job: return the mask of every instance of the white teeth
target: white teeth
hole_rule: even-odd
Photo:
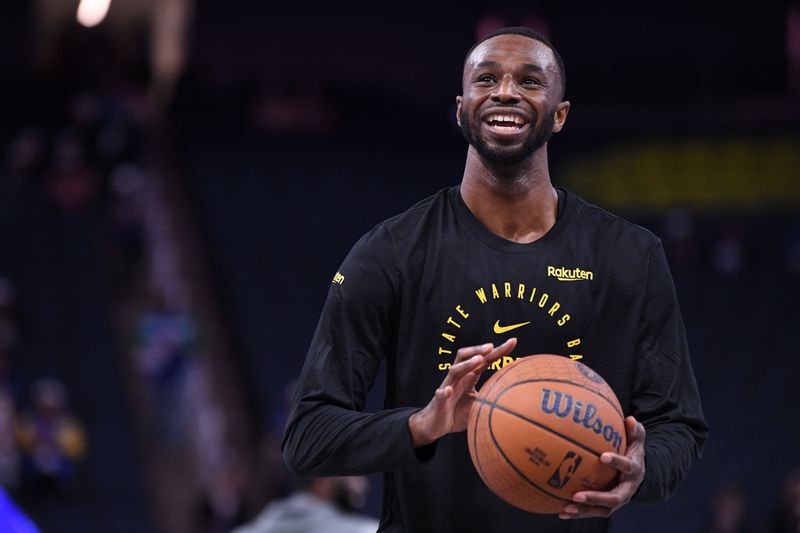
[[[503,122],[514,123],[520,125],[524,124],[524,120],[519,117],[512,115],[491,114],[486,120],[488,122]]]

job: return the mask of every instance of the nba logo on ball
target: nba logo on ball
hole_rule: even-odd
[[[559,513],[576,491],[606,489],[617,476],[617,470],[600,462],[600,455],[606,451],[624,454],[626,445],[623,413],[615,394],[605,381],[589,367],[565,357],[554,355],[536,355],[521,358],[500,370],[485,383],[471,409],[467,429],[467,436],[471,458],[479,475],[493,492],[513,506],[535,513]]]
[[[565,456],[548,481],[548,485],[556,489],[561,489],[577,471],[578,468],[583,458],[574,451],[569,451]]]

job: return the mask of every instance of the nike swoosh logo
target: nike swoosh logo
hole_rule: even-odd
[[[526,325],[531,323],[530,321],[521,323],[514,324],[506,326],[500,326],[499,320],[494,323],[493,331],[497,334],[502,334]]]

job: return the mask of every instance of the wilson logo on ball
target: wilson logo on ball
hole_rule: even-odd
[[[542,388],[543,395],[540,409],[545,413],[554,415],[560,418],[567,418],[571,413],[573,422],[593,431],[601,436],[619,453],[622,443],[622,438],[617,430],[609,424],[605,424],[597,415],[597,407],[591,403],[584,405],[582,401],[574,401],[572,395],[561,391]]]

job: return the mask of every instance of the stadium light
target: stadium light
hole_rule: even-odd
[[[82,25],[86,27],[92,27],[101,23],[105,18],[108,12],[110,6],[111,0],[81,0],[77,10],[77,21]]]

